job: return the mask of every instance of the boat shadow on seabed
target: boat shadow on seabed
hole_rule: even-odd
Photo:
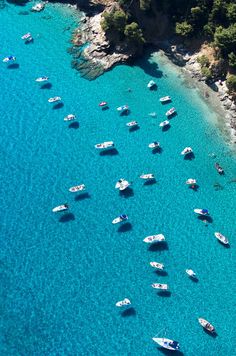
[[[157,347],[157,350],[164,354],[164,355],[171,356],[171,355],[173,356],[173,351]],[[176,351],[174,351],[174,355],[179,356],[184,356],[184,353],[178,350]]]
[[[134,308],[133,307],[129,307],[131,308],[125,309],[125,310],[121,312],[121,316],[124,317],[132,316],[136,316],[136,312]]]
[[[119,153],[117,149],[115,148],[110,148],[112,149],[108,149],[104,151],[102,151],[98,154],[101,156],[111,156],[118,155]]]
[[[59,222],[64,223],[75,220],[75,218],[74,214],[70,213],[67,213],[63,215],[59,218]]]

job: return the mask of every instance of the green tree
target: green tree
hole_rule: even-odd
[[[229,65],[233,68],[236,68],[236,54],[233,52],[232,52],[228,54]]]
[[[145,42],[144,39],[142,31],[139,27],[137,23],[136,22],[132,22],[132,23],[125,26],[125,28],[124,33],[127,38],[132,41],[142,44]]]
[[[207,79],[205,80],[208,80],[212,78],[212,73],[210,69],[211,68],[206,67],[202,67],[201,70],[202,75]]]
[[[186,22],[186,21],[182,21],[184,22],[178,23],[177,21],[175,29],[176,34],[180,35],[181,36],[186,37],[190,35],[193,31],[192,25]]]
[[[236,4],[234,3],[230,3],[229,5],[228,3],[226,10],[227,8],[227,11],[226,16],[231,23],[235,22],[236,20]]]
[[[106,32],[112,30],[119,31],[117,32],[123,33],[124,31],[125,26],[127,22],[127,17],[124,11],[120,10],[116,10],[118,11],[113,11],[109,13],[107,12],[106,11],[103,15],[103,18],[101,22],[101,26],[104,31]]]
[[[201,55],[203,56],[199,56],[197,59],[197,62],[200,63],[201,67],[209,67],[210,63],[210,62],[207,56],[205,55]]]
[[[216,45],[222,50],[224,54],[226,54],[232,51],[236,48],[236,23],[227,28],[223,28],[222,26],[217,27],[214,36],[214,40]]]
[[[231,92],[235,92],[236,90],[236,75],[229,75],[226,81],[227,86],[228,88]]]
[[[150,9],[151,1],[152,0],[140,0],[140,9],[143,11],[148,11]]]
[[[123,33],[127,22],[127,17],[124,11],[120,10],[116,11],[115,10],[113,17],[113,27],[118,31]]]

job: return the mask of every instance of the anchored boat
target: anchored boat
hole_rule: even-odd
[[[64,116],[64,121],[72,121],[76,119],[76,116],[72,114],[68,114],[65,118]]]
[[[153,339],[152,337],[152,340],[164,348],[170,350],[175,351],[180,349],[180,347],[179,342],[169,339],[165,338],[158,338],[154,337]]]
[[[118,307],[126,306],[131,304],[131,302],[128,298],[124,298],[126,299],[117,302],[116,305]]]
[[[128,220],[128,216],[124,214],[122,215],[121,215],[113,220],[112,223],[113,224],[115,224]]]
[[[129,187],[130,185],[130,183],[126,180],[122,178],[120,179],[118,179],[120,180],[116,183],[115,188],[120,190],[121,191],[122,191]]]
[[[204,328],[208,331],[212,333],[216,330],[215,329],[213,325],[211,324],[206,320],[202,318],[198,318],[198,320],[201,326]]]
[[[229,240],[226,238],[228,237],[226,237],[219,232],[215,232],[214,234],[215,236],[222,244],[227,245],[229,244]]]
[[[61,212],[69,209],[69,205],[66,203],[67,204],[63,204],[56,207],[51,210],[54,212]]]
[[[164,268],[164,264],[162,263],[154,262],[150,262],[150,265],[154,268],[158,269],[159,270],[163,270]]]
[[[61,97],[57,96],[55,97],[49,98],[48,101],[49,103],[53,103],[56,102],[61,101]]]
[[[105,149],[109,148],[114,147],[114,142],[112,141],[109,141],[101,143],[95,145],[95,148],[100,149]]]
[[[147,236],[143,241],[146,243],[161,242],[165,241],[165,238],[163,234],[159,234],[155,235]]]
[[[85,184],[81,184],[81,185],[74,186],[70,188],[69,187],[69,191],[74,193],[75,192],[82,191],[86,189]]]

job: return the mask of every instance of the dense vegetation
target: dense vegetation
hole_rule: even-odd
[[[117,10],[105,14],[102,23],[103,29],[107,32],[119,33],[121,39],[127,37],[131,42],[135,42],[141,44],[145,43],[145,35],[148,25],[148,21],[143,20],[155,17],[157,12],[161,13],[168,17],[172,35],[176,35],[181,41],[186,43],[196,39],[202,39],[202,42],[207,41],[210,46],[214,48],[215,56],[215,60],[220,62],[221,68],[226,68],[230,73],[229,85],[230,90],[234,90],[236,79],[235,73],[236,67],[236,0],[117,0],[119,5]],[[201,63],[202,71],[208,79],[214,74],[210,63],[206,62],[206,59],[202,59],[207,63]]]

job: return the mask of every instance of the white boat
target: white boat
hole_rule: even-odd
[[[157,83],[156,85],[155,81],[152,80],[151,79],[147,85],[147,88],[150,89],[157,87]]]
[[[164,127],[169,126],[170,122],[167,120],[165,120],[159,124],[160,127]]]
[[[179,342],[169,339],[165,338],[158,338],[154,337],[153,339],[152,337],[152,340],[164,348],[170,350],[175,351],[180,349],[180,347]]]
[[[148,145],[148,147],[153,149],[159,147],[160,147],[160,143],[156,141],[153,142]]]
[[[130,121],[132,122],[128,122],[126,125],[126,126],[131,127],[138,126],[138,122],[136,121]]]
[[[171,97],[170,96],[166,96],[161,98],[160,97],[160,102],[163,103],[171,101]]]
[[[49,77],[45,76],[41,77],[40,77],[35,80],[37,82],[44,82],[49,80]]]
[[[129,106],[128,105],[124,105],[119,107],[118,106],[117,111],[122,112],[128,111],[129,110]]]
[[[158,235],[153,235],[145,237],[143,241],[143,242],[147,243],[160,242],[165,241],[165,238],[163,234],[156,234]]]
[[[119,301],[117,302],[116,305],[118,307],[126,306],[131,304],[131,301],[127,298],[123,299],[125,300]]]
[[[150,117],[156,117],[157,116],[156,112],[152,112],[148,114]]]
[[[176,114],[176,109],[173,107],[167,111],[166,114],[167,117],[173,115],[175,112]]]
[[[202,318],[198,318],[198,320],[201,326],[206,329],[206,330],[210,332],[214,332],[215,330],[214,326],[211,324],[206,320]]]
[[[30,40],[31,39],[32,40],[33,39],[30,32],[27,33],[20,38],[23,40]]]
[[[95,148],[100,149],[104,149],[114,147],[114,142],[112,141],[108,141],[106,142],[100,143],[95,145]]]
[[[157,283],[153,283],[151,286],[153,287],[151,288],[163,290],[167,291],[169,288],[170,287],[166,284]]]
[[[186,155],[192,153],[193,151],[191,147],[185,147],[183,151],[182,150],[181,155]]]
[[[32,7],[31,10],[31,11],[38,12],[42,11],[45,7],[45,4],[43,3],[38,3]]]
[[[65,118],[64,116],[64,121],[72,121],[76,119],[76,116],[73,114],[68,114]]]
[[[128,216],[124,214],[122,215],[121,215],[113,220],[112,223],[113,224],[115,224],[128,220]]]
[[[99,103],[99,107],[104,107],[108,106],[108,103],[105,101],[101,101],[103,102]]]
[[[189,178],[186,182],[187,185],[196,185],[197,184],[197,180],[195,179]]]
[[[81,185],[74,186],[70,188],[69,187],[69,191],[74,193],[75,192],[82,191],[86,189],[85,184],[81,184]]]
[[[68,204],[63,204],[61,205],[60,205],[52,209],[53,212],[59,212],[64,211],[69,209],[69,208]]]
[[[55,97],[49,98],[48,101],[49,103],[53,103],[59,101],[61,101],[61,97],[57,96]]]
[[[209,211],[206,209],[194,209],[194,212],[197,214],[205,216],[209,215]]]
[[[16,60],[16,57],[11,55],[12,56],[5,57],[3,60],[3,62],[8,63],[6,62],[11,62]]]
[[[229,240],[223,235],[219,232],[215,232],[214,234],[217,239],[222,243],[226,245],[229,244]]]
[[[154,174],[143,174],[139,177],[142,179],[148,180],[149,179],[155,179],[155,178]]]
[[[126,180],[122,178],[120,179],[118,179],[120,180],[116,183],[115,188],[120,190],[120,191],[124,190],[130,186],[130,183]]]
[[[164,264],[156,262],[150,262],[150,265],[154,268],[161,270],[165,269],[164,268]]]
[[[189,277],[193,278],[197,278],[197,276],[195,272],[191,269],[186,269],[185,271],[188,275]]]

